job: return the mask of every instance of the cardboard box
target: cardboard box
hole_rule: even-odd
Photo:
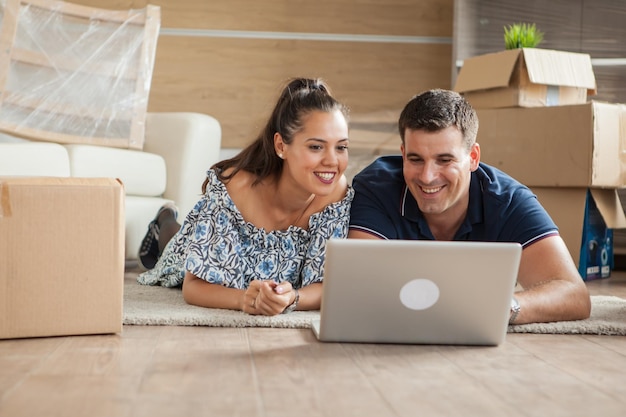
[[[543,187],[533,187],[532,191],[536,194],[540,202],[548,212],[559,228],[559,232],[566,244],[576,264],[583,279],[588,280],[609,277],[613,267],[613,238],[612,229],[626,228],[626,217],[616,189],[559,188]]]
[[[68,335],[116,333],[122,330],[124,263],[124,192],[120,181],[107,178],[18,178],[0,177],[0,339]]]
[[[539,107],[586,103],[588,95],[596,94],[596,83],[590,56],[585,54],[534,48],[521,48],[482,55],[466,59],[457,77],[454,89],[462,94],[476,108],[529,107]]]
[[[544,108],[477,109],[480,124],[477,139],[481,147],[481,160],[503,170],[528,186],[559,187],[594,187],[617,188],[626,185],[626,105],[597,102],[590,102],[585,104]]]

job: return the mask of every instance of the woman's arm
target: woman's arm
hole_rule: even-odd
[[[244,299],[246,290],[226,287],[218,284],[210,283],[199,278],[189,272],[186,272],[182,288],[183,298],[188,304],[210,308],[217,308],[237,310],[243,310]]]
[[[322,292],[322,283],[314,283],[299,289],[299,298],[298,305],[296,310],[319,310],[321,306]]]
[[[218,308],[240,310],[250,314],[274,315],[282,313],[286,307],[294,302],[296,294],[289,282],[278,284],[273,281],[264,281],[256,280],[251,282],[248,289],[237,289],[225,287],[221,285],[206,282],[187,271],[184,280],[182,290],[184,299],[188,304],[211,308]],[[303,288],[298,291],[299,295],[297,310],[319,310],[321,303],[322,283],[315,283]]]
[[[249,292],[254,292],[257,286],[259,290],[254,297],[253,305],[255,302],[259,314],[273,315],[282,313],[286,307],[290,306],[296,299],[296,290],[294,290],[289,282],[283,282],[278,284],[273,281],[253,281],[250,286]],[[321,304],[322,290],[322,283],[314,283],[297,290],[298,300],[295,310],[319,310]]]

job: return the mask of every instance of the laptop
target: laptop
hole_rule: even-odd
[[[312,320],[312,329],[319,340],[326,342],[344,342],[422,344],[477,345],[496,346],[503,342],[507,332],[512,297],[516,283],[522,249],[518,243],[481,242],[464,242],[348,239],[332,239],[327,242],[322,302],[319,320]]]

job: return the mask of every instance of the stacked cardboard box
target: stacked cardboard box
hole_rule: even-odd
[[[626,228],[626,217],[616,190],[626,184],[626,105],[588,101],[587,96],[595,93],[595,79],[589,55],[557,51],[525,48],[480,56],[466,60],[457,80],[455,90],[461,92],[476,109],[480,120],[478,137],[483,161],[503,170],[531,188],[557,224],[583,279],[607,278],[613,266],[613,228]]]

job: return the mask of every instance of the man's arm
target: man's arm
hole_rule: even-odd
[[[522,286],[523,290],[514,294],[522,307],[514,323],[521,324],[535,322],[546,322],[587,319],[590,314],[591,304],[588,290],[577,269],[565,244],[560,236],[550,236],[535,242],[523,250],[518,277],[518,283]]]

